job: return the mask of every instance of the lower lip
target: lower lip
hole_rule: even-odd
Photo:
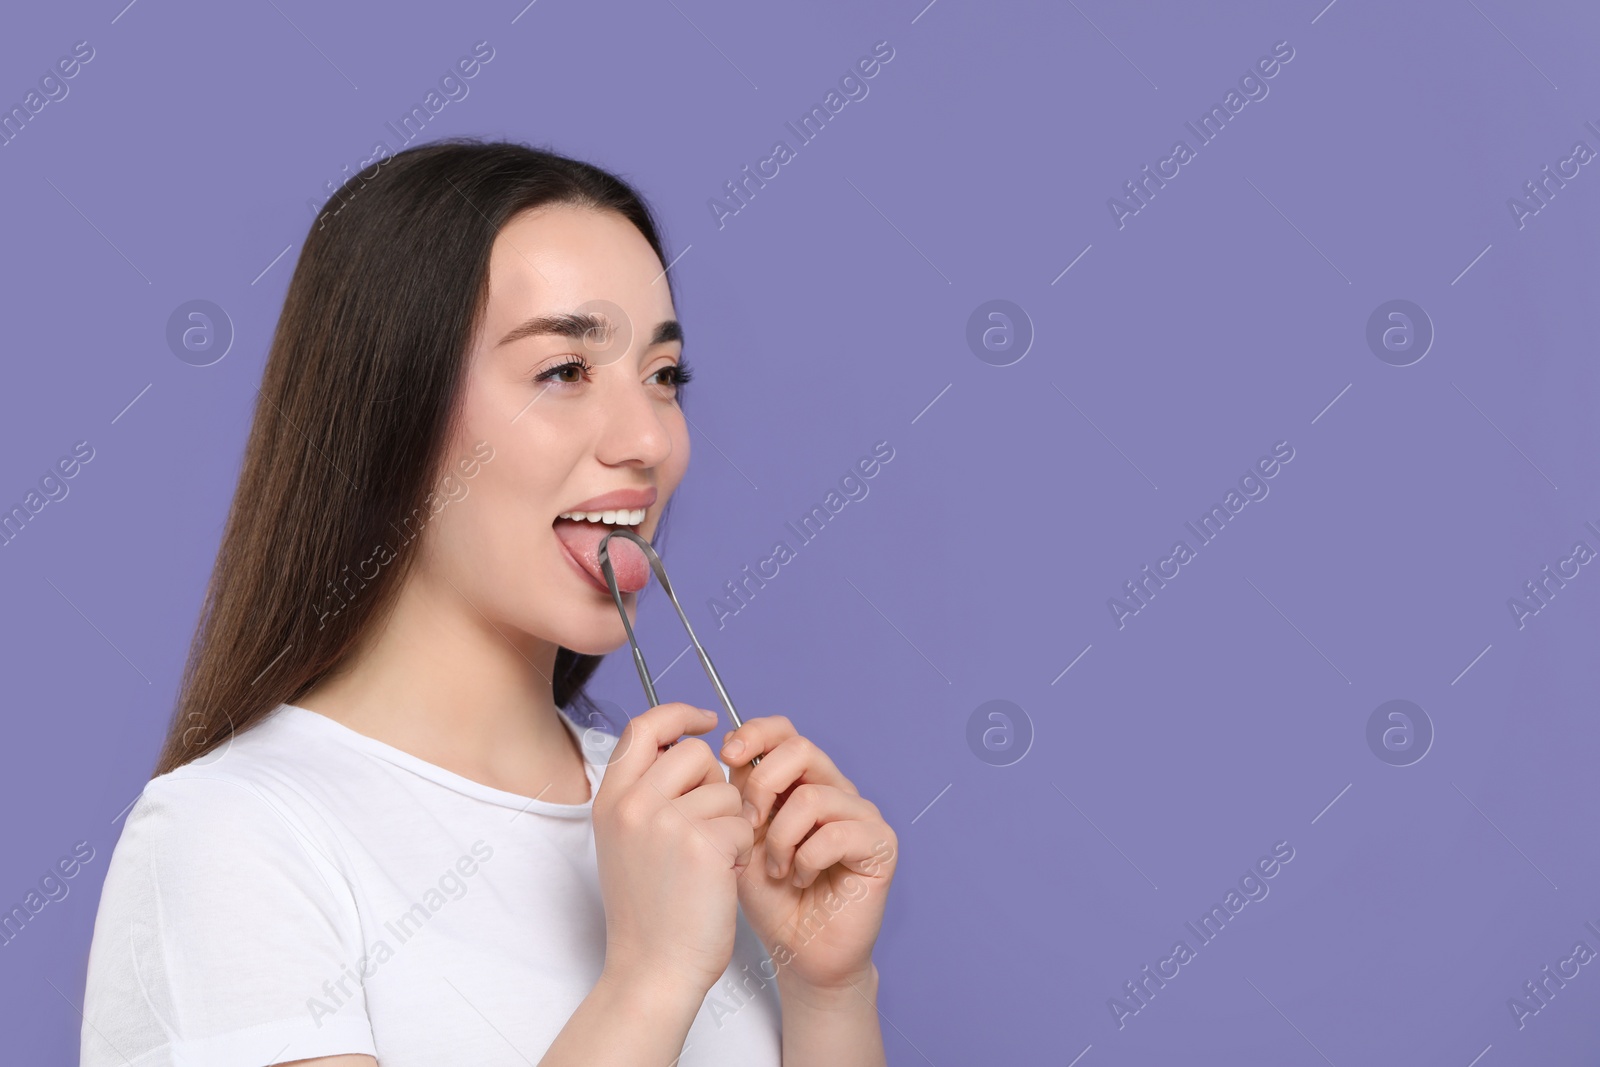
[[[575,559],[562,540],[558,537],[557,542],[563,556],[577,573],[589,586],[610,597],[611,593],[609,586],[596,580],[594,576],[579,562]],[[627,597],[635,594],[619,590],[622,596]]]

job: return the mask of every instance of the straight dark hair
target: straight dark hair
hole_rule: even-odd
[[[368,628],[390,608],[416,557],[401,526],[426,518],[430,490],[450,468],[444,452],[459,413],[467,350],[487,304],[490,250],[502,226],[523,210],[568,203],[618,214],[638,228],[664,265],[668,262],[651,208],[626,181],[593,165],[520,143],[452,137],[402,150],[351,177],[317,214],[298,259],[268,355],[237,486],[186,663],[169,731],[152,776],[159,776],[210,752],[284,703],[292,703],[338,666]],[[551,681],[556,706],[598,712],[583,690],[602,658],[559,648]],[[359,593],[333,613],[316,609],[358,561],[371,559],[377,546],[398,543],[394,562],[358,579]]]

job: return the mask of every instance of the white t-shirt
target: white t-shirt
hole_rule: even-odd
[[[81,1067],[252,1067],[344,1053],[373,1054],[381,1067],[439,1067],[446,1064],[519,1067],[538,1062],[601,974],[606,937],[592,822],[592,801],[617,738],[559,716],[581,743],[592,798],[579,806],[551,803],[492,788],[417,758],[305,708],[285,704],[214,752],[150,781],[131,810],[107,871],[89,955]],[[704,1001],[688,1033],[679,1067],[778,1067],[780,1012],[774,965],[740,910],[732,962]]]

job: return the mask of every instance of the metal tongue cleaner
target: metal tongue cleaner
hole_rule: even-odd
[[[670,600],[685,628],[706,674],[735,727],[741,727],[743,723],[708,655],[696,636],[686,614],[674,592],[661,560],[651,544],[632,529],[618,528],[610,531],[599,541],[598,560],[624,626],[632,651],[634,661],[650,707],[660,704],[654,685],[623,603],[607,546],[611,538],[620,536],[635,543],[647,559],[659,583]],[[760,756],[749,761],[754,765],[760,763]]]

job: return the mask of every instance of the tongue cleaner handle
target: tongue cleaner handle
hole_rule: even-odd
[[[743,723],[708,655],[696,636],[685,612],[674,593],[660,557],[649,542],[632,530],[620,528],[612,530],[601,539],[598,548],[598,560],[624,626],[631,648],[635,666],[651,707],[660,703],[631,622],[624,607],[607,546],[611,537],[620,536],[636,543],[646,557],[658,581],[674,607],[688,634],[704,670],[735,727],[741,727]],[[761,762],[758,755],[750,761],[752,766]]]

